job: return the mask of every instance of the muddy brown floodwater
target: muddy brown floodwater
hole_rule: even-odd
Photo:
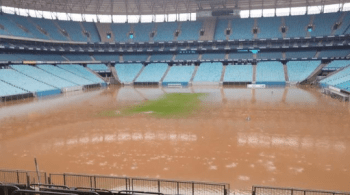
[[[250,190],[252,185],[264,185],[346,191],[350,191],[350,103],[344,103],[321,94],[319,89],[307,87],[299,88],[295,87],[262,89],[230,88],[189,88],[181,89],[116,87],[112,87],[106,89],[77,93],[39,100],[31,99],[0,104],[0,168],[34,170],[33,158],[37,157],[40,169],[50,173],[61,173],[65,172],[93,174],[146,177],[168,179],[225,182],[231,184],[231,190]],[[109,109],[119,110],[147,99],[155,99],[163,94],[173,92],[194,93],[192,92],[208,93],[207,97],[201,100],[201,109],[196,111],[193,115],[186,118],[168,119],[154,118],[145,114],[120,117],[96,117],[99,112]]]

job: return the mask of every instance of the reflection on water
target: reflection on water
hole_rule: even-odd
[[[253,185],[264,185],[327,189],[350,191],[348,184],[350,177],[350,151],[348,150],[350,141],[350,122],[349,105],[337,101],[324,96],[314,89],[293,87],[279,88],[256,89],[221,87],[160,88],[126,87],[111,87],[106,89],[51,98],[24,103],[8,105],[2,104],[0,108],[0,168],[21,169],[32,169],[33,158],[37,157],[41,168],[48,172],[74,172],[92,174],[119,175],[172,179],[229,182],[232,189],[248,189]],[[95,117],[103,110],[119,110],[124,106],[158,98],[167,93],[206,93],[205,98],[201,98],[204,107],[192,116],[180,119],[168,118],[155,118],[143,114],[120,117]]]

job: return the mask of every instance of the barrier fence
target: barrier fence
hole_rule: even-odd
[[[350,195],[350,192],[339,192],[333,191],[315,190],[304,189],[292,188],[282,188],[278,187],[260,186],[253,186],[252,189],[252,195]]]

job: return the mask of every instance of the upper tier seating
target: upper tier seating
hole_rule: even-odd
[[[76,75],[70,72],[58,67],[51,65],[37,65],[37,67],[43,70],[59,77],[75,84],[83,86],[84,85],[89,85],[94,84],[94,83],[86,79]]]
[[[91,42],[100,42],[101,40],[100,41],[100,36],[95,24],[96,23],[88,22],[82,22],[82,24],[85,30],[89,33]]]
[[[320,65],[321,61],[289,61],[287,64],[288,75],[289,81],[295,82],[299,82],[303,81]]]
[[[18,72],[12,69],[0,69],[0,78],[1,80],[6,82],[23,89],[30,92],[39,92],[44,91],[55,90],[56,88],[43,83],[36,80]]]
[[[229,59],[253,59],[253,54],[250,52],[233,52],[229,54]]]
[[[136,82],[160,82],[161,79],[165,73],[168,67],[168,64],[164,63],[151,63],[146,66],[138,77],[135,81]]]
[[[198,54],[177,54],[175,60],[198,60]]]
[[[96,59],[94,60],[103,61],[114,61],[119,62],[119,55],[111,54],[95,54],[92,56]]]
[[[14,15],[10,15],[6,14],[6,18],[7,16],[8,18],[16,23],[21,25],[25,27],[29,32],[28,32],[26,37],[30,37],[42,39],[49,39],[49,37],[42,33],[29,21],[30,19],[26,17]],[[11,33],[13,33],[12,31]]]
[[[232,19],[232,22],[230,39],[253,39],[253,33],[254,19]]]
[[[201,65],[199,66],[195,76],[193,80],[193,82],[219,82],[221,77],[223,66],[221,62],[214,62],[212,63],[201,63]]]
[[[133,81],[137,75],[140,71],[143,66],[143,65],[138,63],[136,64],[116,64],[115,67],[116,70],[120,81],[123,83],[129,83],[133,82]]]
[[[68,87],[76,86],[78,84],[75,84],[51,74],[43,70],[33,66],[25,65],[11,65],[12,68],[28,76],[40,81],[48,84],[55,87],[60,89]]]
[[[104,83],[105,83],[102,79],[98,77],[94,74],[89,71],[82,66],[80,65],[59,65],[57,66],[68,71],[85,79],[90,81],[95,84]]]
[[[225,53],[204,53],[203,55],[202,53],[202,58],[200,59],[205,60],[224,60],[225,58]]]
[[[123,56],[123,60],[126,61],[146,61],[148,57],[148,55],[146,54],[124,54]]]
[[[226,68],[224,78],[224,82],[252,82],[253,76],[253,69],[252,65],[227,65]]]
[[[324,36],[331,35],[331,33],[333,29],[334,24],[336,23],[341,15],[340,11],[339,13],[329,13],[319,14],[315,15],[314,21],[313,22],[314,28],[312,32],[310,32],[310,35],[313,36]]]
[[[335,31],[335,35],[336,35],[349,34],[344,31],[348,30],[348,28],[350,24],[350,12],[346,12],[344,17],[341,23],[340,27],[337,27],[339,28]]]
[[[65,57],[71,61],[92,61],[91,57],[87,54],[64,54]]]
[[[163,61],[172,60],[172,59],[174,55],[172,54],[154,54],[152,55],[150,60],[153,61]]]
[[[289,52],[290,51],[286,52],[286,58],[313,58],[315,56],[316,52],[317,51],[297,51]]]
[[[269,62],[259,62],[257,66],[256,73],[256,81],[259,82],[285,82],[284,70],[283,66],[281,62],[271,61]]]
[[[64,36],[56,26],[54,23],[56,21],[40,18],[32,18],[30,19],[46,31],[51,38],[55,40],[66,41],[68,41],[68,38]]]
[[[282,59],[282,52],[262,52],[260,53],[261,52],[257,53],[257,59]]]
[[[335,60],[331,62],[326,66],[323,68],[330,69],[339,69],[347,66],[350,65],[350,60]]]
[[[189,82],[192,76],[195,69],[195,66],[172,66],[163,81],[164,82]]]
[[[281,17],[269,17],[267,18],[259,18],[258,21],[258,25],[259,29],[258,38],[262,39],[271,38],[282,38],[282,34],[280,30],[281,24],[282,24],[282,20]]]
[[[27,33],[19,27],[17,26],[15,22],[14,22],[4,15],[2,16],[0,16],[0,24],[4,26],[4,30],[0,30],[0,32],[4,35],[10,35],[22,37],[33,38],[33,36],[32,35]]]
[[[80,23],[69,21],[65,21],[57,20],[57,24],[59,25],[61,29],[66,31],[73,42],[74,41],[87,42],[88,40],[88,38],[83,34],[83,30],[81,28]]]
[[[87,64],[87,67],[96,72],[110,72],[109,68],[104,64]]]
[[[6,83],[1,81],[0,79],[0,97],[10,96],[14,95],[23,94],[29,93],[23,90]]]
[[[287,28],[286,35],[286,37],[290,38],[293,37],[305,37],[307,32],[307,25],[309,24],[310,20],[310,16],[308,15],[305,15],[301,16],[295,16],[285,17],[285,24]]]
[[[141,23],[134,26],[134,36],[133,41],[136,42],[149,42],[150,40],[150,35],[153,30],[155,25],[152,23],[145,23],[143,24]]]
[[[200,21],[193,21],[191,22],[181,22],[181,31],[177,39],[177,41],[186,41],[190,40],[191,41],[196,40],[200,39],[199,38],[200,31],[202,27],[202,22]]]
[[[156,34],[153,39],[153,40],[157,42],[168,41],[173,41],[174,37],[174,34],[178,27],[178,23],[176,22],[166,22],[164,23],[158,23],[157,25],[157,29]]]
[[[40,54],[22,53],[18,53],[16,54],[0,54],[0,60],[19,61],[24,60],[43,61],[67,61],[61,56],[57,54]]]
[[[228,27],[228,24],[229,20],[225,19],[218,19],[217,22],[217,26],[216,26],[214,39],[217,40],[226,40],[226,32],[225,32]]]
[[[129,39],[129,35],[131,28],[130,24],[111,24],[111,29],[114,35],[116,43],[117,42],[127,42]]]
[[[345,56],[349,55],[350,51],[349,49],[339,50],[341,49],[334,49],[332,50],[323,50],[320,52],[318,57],[321,58],[326,57],[330,58],[335,57],[347,57]]]
[[[20,60],[19,56],[12,54],[2,53],[4,54],[0,54],[0,60],[3,61],[20,61],[21,59]]]

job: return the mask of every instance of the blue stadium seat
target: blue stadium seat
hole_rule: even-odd
[[[69,21],[65,21],[57,20],[57,24],[61,27],[60,28],[66,31],[73,42],[74,41],[87,42],[88,40],[88,39],[83,33],[83,31],[79,23],[77,22]]]
[[[172,60],[172,59],[174,55],[172,54],[154,54],[152,55],[150,60],[153,61],[163,61]]]
[[[160,82],[161,79],[164,75],[168,67],[168,64],[164,63],[150,63],[152,64],[148,64],[143,70],[139,76],[135,81],[136,82]]]
[[[138,63],[136,64],[116,64],[115,67],[116,70],[120,81],[123,83],[129,83],[133,82],[133,81],[137,75],[140,71],[143,66],[143,65]]]
[[[287,29],[286,33],[286,37],[290,38],[293,37],[305,37],[307,32],[307,25],[309,24],[310,20],[310,16],[308,15],[305,15],[301,16],[293,16],[285,17],[285,22]]]
[[[127,42],[129,39],[129,34],[131,30],[131,28],[130,24],[111,24],[111,29],[114,35],[116,43],[117,42]]]
[[[312,51],[288,51],[284,54],[286,54],[286,58],[295,58],[299,59],[304,58],[311,58],[315,57],[316,51],[310,50]]]
[[[301,82],[305,80],[321,63],[321,61],[289,61],[287,64],[288,75],[289,81],[296,82]]]
[[[126,61],[146,61],[148,57],[148,55],[146,54],[124,54],[123,56],[123,60]]]
[[[191,40],[189,41],[199,40],[199,37],[200,31],[202,27],[202,22],[200,21],[193,21],[189,22],[181,22],[181,31],[177,39],[179,41],[186,41]]]
[[[101,42],[99,33],[95,24],[96,23],[90,22],[82,22],[82,24],[85,30],[90,34],[90,38],[91,42]]]
[[[53,21],[48,19],[38,18],[32,18],[30,19],[46,31],[51,38],[55,40],[66,41],[68,41],[68,38],[64,36],[56,26],[54,23],[56,21]]]
[[[230,37],[231,41],[233,39],[253,39],[253,32],[252,34],[254,23],[254,19],[233,19],[231,23],[232,23],[231,30],[232,28],[232,31]]]
[[[79,65],[75,65],[72,64],[68,65],[59,65],[57,66],[72,73],[86,79],[87,80],[91,81],[94,84],[100,84],[105,83],[102,79],[98,77],[94,74],[90,72],[90,71],[86,69],[83,66]]]
[[[163,81],[163,83],[189,83],[192,76],[195,69],[195,66],[191,65],[193,66],[172,66],[166,76]]]
[[[71,61],[92,61],[91,57],[87,54],[64,54],[65,57]]]
[[[225,58],[225,53],[204,53],[203,55],[202,53],[202,57],[201,60],[224,60]]]
[[[96,72],[110,72],[109,68],[104,64],[87,64],[87,67]]]
[[[92,56],[96,59],[94,60],[103,61],[114,61],[119,62],[119,55],[111,54],[95,54]]]
[[[224,82],[252,82],[253,76],[253,69],[252,65],[248,64],[250,65],[230,65],[226,66],[224,78]]]
[[[328,57],[326,58],[341,57],[347,57],[345,56],[349,55],[350,51],[349,49],[343,49],[345,50],[338,49],[335,49],[331,50],[323,50],[320,52],[318,57],[321,58]]]
[[[198,54],[177,54],[175,60],[198,60]]]
[[[27,94],[28,92],[26,91],[13,86],[0,80],[0,97],[12,96],[13,95]]]
[[[217,26],[216,26],[214,39],[217,40],[226,40],[226,32],[225,32],[228,27],[228,24],[229,20],[225,19],[218,19],[217,22]]]
[[[260,62],[257,64],[256,75],[256,83],[259,84],[285,84],[285,78],[283,64],[280,62],[275,61],[271,61],[269,62]]]
[[[350,60],[335,60],[333,61],[328,64],[322,69],[327,69],[334,70],[342,68],[347,66],[350,65]]]
[[[150,35],[153,30],[154,30],[155,26],[153,23],[143,23],[145,24],[140,23],[139,24],[135,24],[134,29],[134,36],[133,41],[136,42],[149,42],[150,40]]]
[[[269,38],[282,38],[282,33],[280,30],[280,26],[281,28],[282,21],[281,17],[269,17],[267,18],[259,18],[258,21],[258,25],[259,29],[258,38],[264,39]]]
[[[193,80],[193,82],[219,82],[221,77],[223,66],[221,62],[215,62],[211,63],[201,63],[201,65],[199,67]]]
[[[176,22],[165,22],[163,23],[158,23],[157,25],[157,29],[156,34],[153,39],[153,40],[157,42],[168,41],[173,41],[174,38],[174,34],[178,27],[178,23]]]
[[[316,14],[313,22],[314,28],[312,32],[310,32],[310,35],[313,36],[324,36],[331,35],[331,33],[333,29],[334,24],[338,21],[341,15],[341,13],[339,12],[337,13],[332,13]]]

